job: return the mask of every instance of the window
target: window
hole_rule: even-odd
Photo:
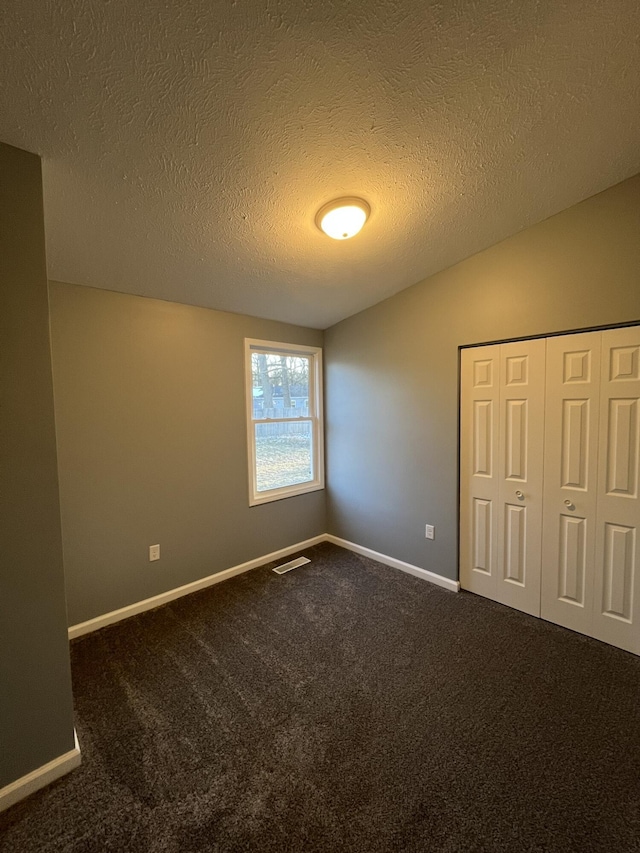
[[[319,348],[256,340],[246,338],[245,342],[249,477],[249,504],[255,505],[324,488],[322,409],[322,352]]]

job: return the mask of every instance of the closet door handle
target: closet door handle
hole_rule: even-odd
[[[568,509],[572,511],[575,509],[575,505],[573,504],[571,500],[567,499],[563,501],[565,505]]]
[[[515,493],[518,500],[522,501],[524,498],[525,497],[522,491],[517,490]]]

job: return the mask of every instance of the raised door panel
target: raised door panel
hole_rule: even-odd
[[[607,642],[640,654],[640,579],[638,533],[640,525],[639,468],[640,444],[640,326],[624,329],[608,330],[602,333],[600,428],[601,433],[597,505],[596,563],[594,581],[593,622],[592,635]]]
[[[541,611],[542,618],[587,634],[591,632],[596,521],[601,332],[594,332],[547,339],[545,418],[544,488]]]
[[[498,459],[499,493],[498,501],[497,570],[496,600],[533,615],[540,615],[540,592],[542,513],[545,359],[546,340],[540,339],[500,345],[500,387],[499,410],[500,448]]]
[[[463,349],[461,356],[460,481],[460,580],[463,588],[491,598],[495,597],[496,574],[495,561],[497,528],[496,511],[498,484],[496,469],[498,450],[499,352],[498,346]]]

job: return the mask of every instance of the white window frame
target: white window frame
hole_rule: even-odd
[[[254,506],[323,489],[324,485],[324,436],[323,421],[322,348],[287,343],[245,338],[245,383],[249,486],[249,505]],[[311,422],[312,442],[312,467],[313,479],[299,484],[257,492],[256,469],[255,423]],[[253,419],[253,390],[252,357],[253,352],[269,354],[274,353],[289,356],[304,356],[309,358],[309,416],[294,418],[283,418]]]

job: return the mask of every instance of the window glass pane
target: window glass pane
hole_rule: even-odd
[[[304,356],[254,352],[251,357],[252,373],[253,419],[278,418],[297,418],[309,416],[309,386],[310,358]]]
[[[258,492],[309,482],[313,479],[312,464],[312,429],[309,421],[298,423],[255,423],[255,432],[256,464],[256,479]]]

